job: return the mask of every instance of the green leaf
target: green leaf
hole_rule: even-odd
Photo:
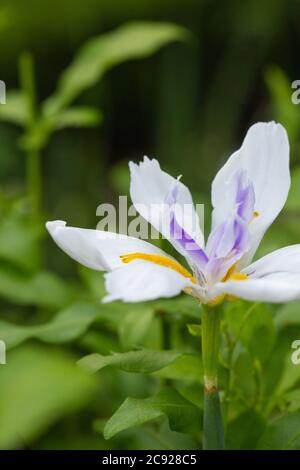
[[[121,342],[122,346],[126,349],[130,349],[133,347],[139,346],[149,329],[153,320],[154,312],[151,308],[141,309],[140,313],[136,311],[131,311],[126,314],[121,321],[118,329]]]
[[[248,318],[241,332],[241,340],[252,356],[254,358],[256,358],[263,362],[268,358],[272,350],[275,340],[275,330],[272,315],[267,306],[263,304],[259,304]]]
[[[243,327],[246,322],[248,317],[255,311],[252,311],[256,308],[256,304],[250,304],[246,302],[240,300],[236,300],[236,301],[228,303],[224,311],[224,317],[227,324],[230,330],[231,334],[234,338],[236,340],[240,339],[240,335]]]
[[[131,331],[125,329],[126,322],[129,328],[134,328],[135,334],[141,337],[134,340],[135,343],[141,341],[142,337],[142,331],[147,323],[149,327],[145,339],[149,339],[152,335],[153,325],[158,318],[154,318],[151,325],[150,318],[152,316],[150,310],[155,314],[156,308],[156,304],[152,302],[137,302],[139,303],[129,305],[120,301],[116,301],[102,305],[102,310],[103,314],[106,313],[106,322],[119,332],[120,337],[126,344],[126,334],[130,339],[131,335]],[[88,291],[92,299],[97,302],[106,295],[106,291],[104,283],[104,277],[98,272],[79,265],[78,273],[81,279]],[[160,344],[159,339],[156,334],[158,348]],[[134,316],[138,324],[135,328],[134,321]],[[153,348],[152,343],[151,346],[149,344],[149,349]]]
[[[263,374],[264,388],[264,395],[269,398],[269,401],[274,403],[278,399],[278,395],[284,393],[298,381],[300,371],[298,367],[292,364],[291,357],[293,352],[292,345],[293,340],[297,337],[297,328],[283,328],[277,335],[273,350],[264,368]]]
[[[245,351],[240,352],[234,362],[232,370],[232,377],[233,375],[232,384],[232,388],[236,394],[244,396],[247,401],[252,400],[256,389],[256,384],[255,379],[253,373],[253,362],[248,352],[244,350]]]
[[[295,301],[297,302],[291,302],[286,304],[279,309],[276,314],[274,321],[277,328],[277,329],[281,329],[285,327],[291,326],[298,325],[300,324],[300,301]]]
[[[276,120],[284,125],[288,133],[290,141],[294,144],[299,133],[299,112],[296,106],[291,101],[292,90],[291,85],[291,81],[281,68],[277,66],[269,66],[266,71],[265,77],[268,88],[272,98],[272,105],[274,109]]]
[[[36,122],[35,126],[28,130],[19,138],[18,142],[19,146],[23,151],[34,150],[40,150],[45,147],[51,134],[55,128],[55,119],[43,119],[43,118]]]
[[[300,450],[300,414],[298,411],[297,413],[289,414],[276,419],[269,425],[263,434],[257,446],[257,449],[262,450]]]
[[[88,291],[92,299],[97,302],[106,295],[106,290],[104,280],[104,276],[97,271],[78,265],[78,271],[81,279]],[[115,301],[101,306],[103,307],[102,311],[107,313],[107,321],[114,327],[118,328],[121,322],[128,311],[128,305],[120,301]],[[133,311],[140,311],[145,304],[140,303],[136,304],[132,304],[129,308]]]
[[[253,410],[247,410],[232,421],[228,423],[226,434],[226,448],[233,450],[252,450],[256,447],[257,443],[265,428],[265,422],[262,416]]]
[[[184,40],[188,37],[188,33],[184,28],[168,23],[136,22],[132,22],[124,25],[113,31],[89,40],[79,51],[76,57],[69,67],[65,70],[59,82],[57,90],[54,95],[45,102],[44,110],[46,115],[55,114],[74,100],[82,91],[96,83],[111,68],[127,60],[146,57],[154,53],[160,48],[165,45],[176,40]]]
[[[52,321],[41,325],[27,326],[22,326],[2,321],[0,323],[1,339],[5,341],[6,346],[8,349],[16,346],[22,342],[31,338],[35,338],[48,343],[62,343],[74,340],[85,332],[93,321],[97,318],[101,317],[101,308],[88,304],[79,303],[71,306],[57,314]]]
[[[6,348],[7,350],[22,343],[24,341],[33,335],[34,328],[30,327],[24,327],[14,324],[3,321],[0,321],[0,334],[1,340],[5,341]]]
[[[171,363],[167,365],[160,370],[154,373],[156,376],[167,379],[187,381],[189,382],[202,383],[203,381],[203,372],[201,359],[200,355],[186,354],[182,354]]]
[[[201,325],[199,324],[188,324],[187,327],[189,332],[192,336],[201,337]]]
[[[33,348],[21,348],[8,354],[7,365],[1,367],[0,408],[1,425],[0,430],[0,445],[2,449],[23,447],[39,436],[62,417],[87,405],[90,399],[94,386],[93,378],[87,375],[74,364],[74,359],[61,352],[39,347]]]
[[[225,318],[230,330],[236,340],[240,340],[241,342],[249,352],[254,359],[258,359],[261,361],[265,361],[271,353],[275,340],[275,330],[272,315],[268,307],[263,304],[255,304],[247,302],[238,301],[228,306],[225,312]]]
[[[36,338],[46,342],[57,343],[62,343],[74,340],[82,335],[95,320],[101,318],[101,305],[97,306],[83,303],[77,303],[79,304],[74,304],[57,314],[52,321],[45,325],[39,326],[36,335],[35,333]]]
[[[78,361],[79,365],[92,372],[96,372],[108,366],[114,366],[122,370],[127,372],[148,374],[158,370],[164,367],[175,360],[181,354],[174,351],[160,351],[140,350],[138,351],[133,351],[122,353],[116,353],[108,356],[104,356],[99,354],[92,354],[85,357]]]
[[[296,389],[286,393],[282,398],[285,403],[285,407],[290,413],[293,412],[300,410],[300,390]]]
[[[106,293],[104,281],[104,277],[97,271],[87,268],[81,265],[78,265],[78,272],[81,279],[87,289],[92,296],[94,300],[99,301],[99,299],[105,295]],[[118,302],[113,302],[115,303],[107,304],[107,306],[112,306]],[[124,305],[121,302],[120,305]]]
[[[102,122],[103,116],[100,110],[95,108],[87,107],[81,106],[83,107],[72,107],[60,112],[55,118],[55,125],[56,129],[62,129],[66,127],[94,127],[98,125]]]
[[[26,122],[27,118],[26,111],[26,105],[23,93],[17,90],[13,90],[6,93],[6,103],[4,106],[0,106],[0,121],[4,121],[19,125],[25,127]]]
[[[167,416],[171,430],[187,433],[197,433],[201,427],[201,412],[197,407],[187,400],[178,392],[174,389],[169,388],[165,388],[157,394],[150,398],[145,399],[127,398],[107,423],[104,430],[104,435],[105,439],[109,439],[122,431],[132,427],[139,426],[162,416]]]
[[[299,365],[293,364],[292,361],[292,354],[294,351],[290,345],[290,350],[288,351],[284,362],[282,374],[281,378],[278,384],[278,390],[277,388],[278,395],[282,393],[296,385],[300,382],[300,369]]]
[[[121,352],[122,350],[118,340],[116,336],[113,331],[109,333],[105,328],[100,331],[91,329],[80,339],[79,343],[82,348],[87,351],[91,351],[92,353],[96,353],[108,355],[112,352],[110,351]]]
[[[8,216],[0,220],[0,258],[10,262],[24,269],[33,269],[37,267],[38,257],[38,246],[37,242],[39,237],[39,228],[34,227],[24,220],[15,216]]]
[[[74,293],[67,284],[53,273],[42,271],[36,274],[32,275],[22,273],[11,266],[0,266],[0,297],[17,304],[26,305],[35,305],[41,307],[57,309],[64,306],[70,302],[74,297]]]
[[[185,294],[180,296],[173,299],[161,299],[150,303],[156,311],[161,312],[168,313],[172,314],[174,319],[177,317],[185,317],[189,319],[193,319],[199,321],[201,317],[201,308],[194,298]]]
[[[39,150],[45,147],[51,135],[55,130],[59,130],[68,127],[94,127],[100,124],[103,118],[101,111],[95,108],[80,106],[62,110],[58,113],[50,116],[44,116],[38,121],[34,127],[23,134],[19,140],[19,144],[22,150]]]

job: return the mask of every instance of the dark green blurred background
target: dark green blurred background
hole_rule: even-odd
[[[79,102],[94,105],[102,109],[105,117],[102,127],[91,130],[69,130],[60,132],[51,141],[44,155],[44,167],[46,206],[54,217],[63,218],[67,215],[70,223],[94,225],[95,205],[112,197],[108,174],[114,165],[147,155],[158,157],[163,166],[176,173],[182,173],[187,183],[198,193],[207,192],[214,173],[230,152],[239,145],[249,124],[257,120],[266,120],[279,118],[273,107],[266,81],[267,68],[274,64],[282,69],[291,81],[299,75],[298,55],[300,38],[299,27],[300,5],[297,1],[241,1],[218,2],[195,0],[180,1],[92,0],[34,1],[2,0],[0,10],[0,31],[3,50],[0,59],[1,79],[6,82],[8,90],[18,86],[18,58],[21,52],[29,50],[34,55],[39,99],[46,98],[54,89],[58,76],[73,58],[79,46],[92,36],[108,31],[129,20],[171,21],[186,27],[194,34],[191,44],[171,44],[149,59],[129,62],[113,69],[100,84],[81,95]],[[24,168],[22,156],[15,145],[17,133],[11,126],[1,124],[1,185],[8,186],[24,184]]]
[[[54,92],[59,77],[76,55],[79,48],[92,37],[108,32],[130,21],[171,22],[187,28],[192,34],[188,41],[167,44],[150,57],[128,61],[109,70],[102,80],[80,94],[75,103],[100,109],[104,115],[102,123],[91,128],[69,128],[56,131],[42,151],[43,203],[37,230],[27,226],[28,212],[22,201],[26,192],[26,156],[20,144],[21,128],[0,119],[0,302],[1,313],[0,337],[5,339],[9,347],[6,366],[0,366],[0,447],[66,448],[194,448],[199,442],[169,430],[165,422],[158,427],[130,431],[114,441],[104,441],[102,434],[104,424],[127,396],[148,397],[157,385],[157,379],[108,369],[93,381],[72,368],[76,360],[90,352],[126,351],[137,345],[158,349],[178,348],[184,351],[200,353],[197,339],[187,339],[186,323],[196,313],[190,308],[164,305],[172,330],[172,340],[167,345],[163,339],[164,325],[159,325],[161,306],[148,310],[144,305],[138,313],[144,319],[136,336],[127,338],[127,333],[135,324],[135,309],[120,305],[105,308],[98,304],[103,291],[101,279],[78,267],[58,249],[46,234],[43,223],[49,219],[64,219],[71,225],[94,228],[97,222],[96,209],[101,202],[117,202],[117,196],[128,191],[128,160],[140,160],[144,154],[158,158],[163,168],[175,176],[181,174],[198,202],[206,204],[206,228],[209,228],[210,186],[214,174],[232,151],[239,147],[248,127],[256,121],[275,120],[286,126],[292,147],[293,189],[284,212],[266,237],[260,250],[265,252],[300,240],[300,169],[299,165],[300,107],[291,103],[291,82],[300,78],[299,56],[300,44],[300,2],[296,0],[253,1],[167,0],[0,0],[0,79],[5,81],[8,93],[20,87],[19,60],[22,53],[30,52],[33,58],[39,103]],[[30,327],[51,321],[65,308],[71,308],[70,317],[79,316],[78,325],[64,321],[42,331]],[[191,371],[191,381],[185,395],[198,404],[201,387]],[[161,376],[168,381],[173,378],[174,370]],[[92,330],[85,332],[96,317],[97,321]],[[235,410],[230,416],[235,419],[239,412]]]

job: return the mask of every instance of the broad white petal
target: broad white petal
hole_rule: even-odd
[[[237,171],[246,170],[247,176],[254,186],[255,198],[255,210],[259,215],[249,225],[252,247],[247,256],[243,259],[244,265],[250,261],[257,248],[264,233],[280,212],[286,200],[290,185],[289,156],[289,145],[286,130],[279,124],[271,123],[258,123],[250,127],[241,148],[232,155],[218,173],[215,178],[212,185],[213,227],[216,226],[230,215],[232,211],[232,188],[230,182]]]
[[[275,273],[284,272],[292,273],[300,275],[300,243],[295,245],[289,246],[282,248],[270,253],[256,261],[241,271],[254,279],[263,277],[267,275]]]
[[[242,273],[249,275],[249,279],[242,281],[231,281],[215,284],[213,295],[215,296],[219,293],[228,293],[248,300],[263,301],[277,303],[282,303],[300,298],[300,244],[282,248],[271,253],[261,258],[242,270]]]
[[[60,248],[76,261],[91,269],[108,271],[123,266],[120,256],[133,253],[140,253],[159,254],[167,256],[162,250],[151,244],[140,239],[105,231],[68,227],[64,221],[51,221],[46,224],[47,229],[54,240]]]
[[[178,243],[170,238],[170,232],[168,206],[168,199],[172,190],[176,185],[176,207],[175,214],[180,225],[185,231],[189,235],[193,238],[199,247],[203,247],[203,235],[200,228],[198,213],[196,213],[191,194],[186,186],[162,170],[157,160],[144,157],[144,160],[138,164],[131,162],[129,164],[131,175],[130,193],[132,201],[136,209],[141,215],[147,221],[159,232],[173,244],[173,245],[181,254],[186,255],[181,249]]]
[[[135,260],[127,265],[106,274],[105,275],[107,295],[102,302],[109,302],[115,300],[122,300],[126,302],[137,302],[151,300],[163,297],[169,298],[177,295],[186,287],[190,287],[194,286],[189,280],[174,270],[158,265],[154,263],[140,260]]]
[[[283,303],[295,300],[300,298],[300,274],[282,272],[280,273],[273,273],[261,278],[250,279],[242,281],[229,281],[216,284],[214,290],[214,297],[222,293],[226,293],[246,300],[267,302],[274,303]]]

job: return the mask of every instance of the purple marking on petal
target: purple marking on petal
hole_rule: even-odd
[[[206,266],[205,273],[204,273],[207,280],[210,284],[222,280],[226,275],[229,269],[242,257],[243,253],[234,250],[229,258],[214,258],[210,259]]]
[[[172,206],[176,203],[177,197],[178,188],[178,184],[180,180],[181,176],[178,176],[172,188],[169,192],[166,198],[165,203],[171,207]]]
[[[234,178],[236,186],[236,193],[235,202],[237,206],[237,213],[241,218],[247,222],[250,222],[253,216],[254,209],[255,203],[255,195],[253,185],[248,179],[246,170],[240,170],[235,174]]]
[[[206,248],[206,251],[210,259],[213,258],[218,258],[228,256],[234,247],[236,241],[235,218],[231,218],[223,222],[213,230],[209,236]]]
[[[201,249],[194,239],[179,225],[174,214],[173,214],[171,219],[170,226],[170,235],[179,245],[187,254],[187,257],[191,258],[193,262],[195,262],[197,266],[201,268],[207,263],[208,259],[203,249]]]
[[[165,203],[169,205],[170,209],[170,229],[169,227],[170,236],[178,245],[179,248],[184,252],[186,257],[190,259],[195,265],[201,269],[204,267],[208,260],[208,258],[204,251],[190,235],[181,226],[176,219],[174,208],[176,204],[177,197],[178,185],[180,178],[179,176],[168,194],[166,198]]]
[[[208,283],[215,282],[224,278],[229,269],[250,249],[248,225],[252,219],[254,211],[255,199],[254,189],[250,180],[248,179],[246,170],[241,169],[233,175],[231,183],[235,189],[230,193],[232,198],[232,215],[217,226],[210,235],[208,239],[205,252],[197,243],[185,230],[177,221],[174,208],[176,204],[178,188],[179,178],[175,181],[164,202],[169,206],[169,213],[170,219],[169,223],[170,231],[170,236],[177,246],[179,251],[187,257],[192,263],[196,272],[198,272],[198,278]]]
[[[210,234],[206,249],[209,259],[204,272],[206,278],[213,282],[214,282],[223,278],[230,267],[238,261],[245,252],[249,250],[250,246],[249,241],[248,224],[237,214],[221,224]]]
[[[250,249],[249,231],[248,226],[253,216],[255,201],[254,189],[252,184],[248,179],[246,170],[241,169],[232,176],[231,184],[233,184],[232,215],[217,226],[210,235],[207,242],[206,250],[209,260],[206,265],[204,273],[209,282],[214,282],[223,278],[226,274],[229,268],[237,262],[242,256],[246,252]]]
[[[244,220],[240,218],[236,218],[234,223],[235,225],[235,238],[234,249],[238,251],[245,252],[249,250],[250,248],[250,242],[249,237],[248,224]]]

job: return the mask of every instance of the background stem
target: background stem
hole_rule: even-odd
[[[20,60],[20,81],[26,103],[27,116],[26,129],[26,138],[32,134],[37,123],[37,107],[36,88],[34,74],[33,57],[28,53],[22,53]],[[41,177],[40,152],[34,145],[30,145],[26,141],[26,149],[25,147],[27,162],[26,168],[28,195],[32,219],[35,221],[39,218],[41,207],[42,190]]]
[[[41,178],[40,157],[40,153],[35,150],[27,150],[27,175],[28,195],[30,203],[32,219],[35,221],[39,218],[41,207],[41,199],[42,195],[41,186]]]
[[[220,307],[211,308],[204,305],[202,319],[202,352],[204,376],[204,412],[203,435],[203,449],[207,450],[214,449],[224,449],[225,445],[221,409],[218,388],[218,359],[220,340]]]

